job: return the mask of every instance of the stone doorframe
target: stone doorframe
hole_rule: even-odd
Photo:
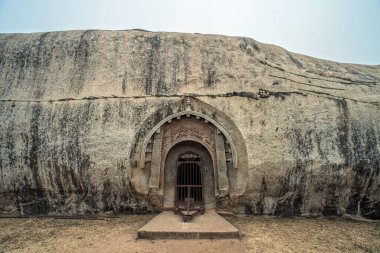
[[[204,204],[206,209],[209,208],[215,208],[216,201],[215,196],[215,182],[213,160],[212,156],[208,148],[201,144],[197,142],[191,141],[181,141],[176,144],[170,148],[169,152],[166,154],[166,158],[164,162],[165,165],[163,181],[164,181],[163,188],[163,204],[165,208],[174,208],[175,199],[176,183],[178,167],[177,161],[181,154],[188,153],[193,153],[198,155],[201,157],[202,167],[200,168],[202,172],[202,177],[204,185],[203,190]]]
[[[145,134],[145,138],[141,141],[141,145],[137,154],[135,170],[133,171],[134,179],[131,180],[138,192],[145,194],[149,194],[150,202],[158,203],[162,203],[163,189],[163,180],[165,161],[167,155],[171,147],[182,141],[194,141],[199,143],[206,147],[212,156],[214,167],[215,194],[216,198],[228,196],[237,196],[243,194],[247,181],[247,156],[245,144],[241,134],[232,120],[231,120],[223,113],[217,110],[211,106],[197,99],[190,97],[184,97],[182,100],[171,105],[170,109],[173,113],[164,117],[157,123]],[[163,136],[170,131],[171,126],[183,121],[184,124],[168,136]],[[220,120],[228,127],[229,131],[218,121]],[[150,124],[152,122],[147,122],[145,127]],[[148,183],[145,187],[144,179]],[[186,128],[190,123],[192,127]],[[184,132],[180,129],[186,129]],[[166,141],[169,137],[170,141]]]

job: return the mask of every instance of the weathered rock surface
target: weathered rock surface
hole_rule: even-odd
[[[239,197],[239,205],[244,206],[246,212],[261,214],[294,215],[309,214],[339,215],[345,213],[360,214],[369,218],[380,218],[380,66],[370,66],[338,63],[295,54],[278,47],[260,43],[249,38],[173,33],[155,33],[140,31],[71,31],[61,32],[26,34],[0,34],[0,213],[23,212],[95,213],[101,211],[149,212],[151,208],[146,197],[137,194],[131,181],[136,142],[146,130],[144,124],[160,108],[182,99],[183,94],[189,94],[223,112],[234,121],[244,138],[248,154],[248,183],[244,194]],[[156,122],[162,120],[156,115]]]

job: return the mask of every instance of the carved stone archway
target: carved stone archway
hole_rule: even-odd
[[[171,148],[177,144],[185,141],[189,141],[200,144],[207,149],[212,158],[215,190],[215,198],[223,197],[232,195],[237,196],[242,194],[245,188],[247,168],[247,156],[244,141],[240,132],[232,121],[222,113],[214,109],[210,106],[196,99],[189,97],[185,97],[179,104],[170,105],[171,114],[165,116],[146,133],[145,138],[141,141],[137,155],[137,164],[132,181],[135,185],[136,190],[144,194],[149,194],[152,205],[156,205],[159,208],[163,207],[156,203],[162,203],[162,199],[164,192],[164,185],[165,160]],[[151,124],[148,121],[146,125]],[[147,182],[146,187],[144,183]]]

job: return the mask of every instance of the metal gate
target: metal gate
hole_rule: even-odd
[[[177,161],[176,187],[175,198],[175,212],[180,214],[184,216],[184,221],[188,221],[192,219],[192,216],[197,213],[203,213],[204,211],[203,181],[202,169],[202,164],[201,157],[194,153],[189,153],[191,152],[180,155]],[[182,211],[187,211],[187,214],[183,213]],[[192,213],[191,211],[197,211]]]

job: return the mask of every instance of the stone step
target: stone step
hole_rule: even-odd
[[[182,217],[173,213],[172,211],[165,211],[155,217],[145,225],[138,231],[138,238],[143,239],[234,239],[239,238],[239,231],[230,223],[212,210],[206,210],[206,214],[195,216],[192,222],[183,222]]]

